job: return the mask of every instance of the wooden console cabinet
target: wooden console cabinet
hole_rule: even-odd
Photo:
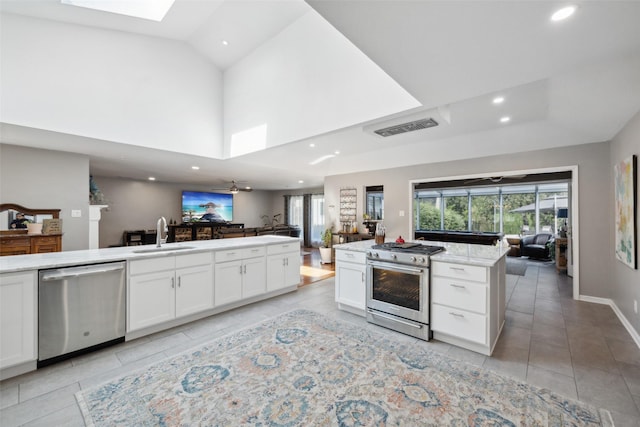
[[[61,248],[62,234],[38,235],[29,235],[24,233],[22,234],[2,234],[0,237],[0,256],[30,254],[56,252],[60,252]]]
[[[57,252],[62,251],[62,233],[40,234],[27,234],[27,229],[2,229],[0,232],[0,256],[17,255]],[[60,209],[31,209],[15,204],[0,204],[0,212],[9,211],[21,212],[28,216],[34,216],[37,220],[37,215],[52,218],[59,218]]]

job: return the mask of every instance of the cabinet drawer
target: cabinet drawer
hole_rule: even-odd
[[[435,261],[431,263],[432,275],[436,276],[449,277],[459,279],[487,283],[487,269],[486,267],[444,262]]]
[[[168,257],[163,257],[129,261],[129,274],[132,275],[142,274],[160,272],[158,271],[175,270],[175,258],[173,255]]]
[[[487,310],[487,289],[486,285],[476,283],[441,277],[434,277],[432,283],[432,302],[482,314],[486,314]]]
[[[335,251],[336,255],[336,261],[344,261],[365,264],[366,262],[366,255],[364,252],[360,252],[345,250],[340,250],[338,249]]]
[[[214,255],[215,261],[217,263],[230,261],[239,260],[243,258],[243,250],[239,248],[235,249],[216,251]]]
[[[444,333],[470,341],[482,344],[486,344],[487,332],[486,321],[486,316],[435,304],[432,304],[432,319],[431,327],[433,331]]]
[[[208,265],[212,264],[212,252],[204,252],[200,253],[179,255],[176,256],[175,267],[180,268],[196,266],[203,265]]]
[[[0,239],[0,244],[3,246],[9,246],[18,247],[22,246],[26,247],[30,247],[30,239],[29,237],[26,237],[22,238],[8,238]]]
[[[291,243],[279,244],[269,245],[267,248],[267,255],[279,254],[284,253],[295,252],[299,251],[300,246],[300,242],[289,242]]]
[[[266,248],[263,246],[259,246],[261,247],[256,247],[244,248],[241,250],[242,256],[243,259],[259,257],[264,256],[266,252]]]

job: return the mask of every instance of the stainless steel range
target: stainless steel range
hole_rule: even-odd
[[[389,242],[378,245],[373,245],[367,255],[367,296],[366,300],[367,306],[366,314],[368,322],[392,329],[427,341],[431,338],[429,325],[430,313],[430,276],[429,271],[430,255],[443,251],[445,247],[425,245],[413,242],[409,243],[396,243]]]

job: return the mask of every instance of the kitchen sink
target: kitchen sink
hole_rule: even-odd
[[[193,249],[196,247],[188,246],[182,246],[178,247],[159,247],[161,248],[156,247],[136,250],[133,251],[133,253],[156,253],[167,252],[184,250]]]

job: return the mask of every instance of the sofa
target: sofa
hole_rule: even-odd
[[[550,255],[549,244],[554,242],[554,238],[553,234],[547,233],[541,233],[534,235],[524,236],[520,242],[520,255],[538,259],[549,259]]]

